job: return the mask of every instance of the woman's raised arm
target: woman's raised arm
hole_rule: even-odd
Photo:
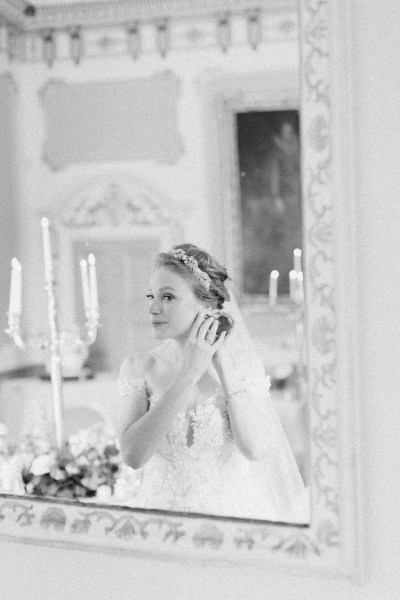
[[[184,406],[186,401],[194,386],[210,365],[212,356],[224,341],[225,331],[221,334],[220,339],[211,346],[205,339],[209,331],[214,338],[218,323],[211,317],[204,320],[204,314],[200,312],[193,325],[184,349],[181,363],[167,386],[159,393],[157,402],[149,409],[149,405],[146,381],[146,372],[154,366],[155,358],[148,354],[139,354],[124,360],[120,370],[120,388],[125,387],[126,391],[124,401],[120,415],[119,438],[121,451],[124,462],[135,469],[141,468],[156,452],[161,440],[166,436],[176,415]]]
[[[141,468],[156,452],[161,439],[167,434],[176,415],[181,409],[192,385],[191,380],[183,378],[180,372],[171,380],[150,410],[146,379],[146,368],[153,359],[149,356],[137,354],[124,360],[121,366],[119,378],[119,388],[122,396],[118,432],[122,458],[127,465],[135,469]]]
[[[268,426],[263,409],[263,401],[239,379],[228,352],[223,348],[215,354],[214,362],[227,402],[230,424],[233,436],[240,451],[246,458],[253,461],[264,459],[269,451],[268,444]]]

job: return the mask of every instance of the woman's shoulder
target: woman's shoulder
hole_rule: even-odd
[[[150,373],[154,371],[160,363],[166,360],[168,356],[168,350],[163,343],[161,345],[146,351],[139,351],[130,354],[123,359],[120,369],[120,376],[128,378],[131,377],[146,377],[146,373]]]
[[[152,360],[149,352],[135,352],[126,356],[123,360],[121,364],[119,372],[119,376],[123,378],[131,378],[144,377],[147,369]]]

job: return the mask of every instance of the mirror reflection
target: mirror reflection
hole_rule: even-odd
[[[126,464],[140,471],[141,479],[135,504],[140,506],[282,521],[298,518],[298,510],[304,511],[306,490],[295,460],[268,392],[270,384],[231,290],[227,286],[228,272],[209,253],[191,244],[181,244],[166,252],[159,254],[150,278],[147,296],[152,329],[156,339],[163,342],[150,352],[127,357],[121,367],[119,382],[126,403],[122,406],[119,433],[122,455]]]
[[[2,382],[2,491],[80,499],[90,498],[137,507],[287,522],[307,522],[309,513],[303,430],[284,430],[282,408],[295,407],[299,426],[302,422],[301,355],[296,355],[297,369],[285,362],[269,365],[274,376],[273,387],[256,345],[274,352],[265,339],[265,331],[254,342],[236,300],[227,270],[208,252],[192,244],[182,244],[156,255],[142,301],[147,297],[147,318],[151,326],[152,339],[145,339],[152,349],[132,351],[123,359],[117,379],[88,365],[89,345],[76,331],[55,332],[59,336],[63,395],[55,399],[53,348],[39,377],[11,378]],[[96,282],[86,276],[84,259],[80,259],[83,300],[87,315],[97,307]],[[270,310],[269,314],[245,311],[250,328],[262,318],[265,330],[268,319],[278,328],[282,315]],[[66,399],[55,449],[52,433],[50,408],[57,409],[57,401],[64,403]],[[285,315],[295,319],[297,343],[302,343],[301,313]],[[13,299],[20,289],[13,278],[11,287],[10,314],[16,315]],[[113,388],[120,390],[118,399]]]
[[[307,361],[304,331],[303,242],[300,179],[299,107],[284,105],[238,112],[232,124],[238,187],[232,194],[236,209],[227,216],[218,204],[218,182],[209,181],[205,114],[200,109],[201,95],[194,84],[205,73],[198,56],[206,54],[211,67],[241,74],[297,67],[297,38],[283,28],[281,45],[275,43],[275,65],[266,39],[250,56],[249,49],[239,44],[236,56],[217,55],[215,47],[181,49],[186,61],[170,53],[170,71],[159,73],[166,56],[141,56],[142,64],[120,66],[120,79],[115,80],[114,70],[119,58],[98,56],[81,67],[79,78],[72,78],[66,62],[53,65],[63,82],[55,85],[50,73],[33,64],[37,79],[18,69],[0,82],[4,109],[2,118],[13,124],[5,143],[7,157],[1,174],[8,191],[0,194],[4,209],[1,308],[8,334],[2,334],[0,351],[0,493],[32,494],[77,501],[295,523],[310,522],[308,438]],[[226,240],[215,239],[213,217],[216,213],[225,231],[236,231],[237,248],[226,250]],[[18,127],[20,150],[21,162],[17,163],[14,144]],[[99,80],[95,64],[104,59],[104,80]],[[19,88],[9,82],[18,78]]]

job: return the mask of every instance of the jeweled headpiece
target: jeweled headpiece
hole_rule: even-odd
[[[197,261],[194,257],[187,255],[185,251],[181,249],[171,249],[166,253],[172,255],[176,259],[184,263],[187,268],[192,272],[195,277],[204,288],[208,291],[210,286],[211,281],[209,275],[205,272],[200,269]]]

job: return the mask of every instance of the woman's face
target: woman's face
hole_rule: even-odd
[[[156,338],[161,340],[170,338],[177,339],[184,339],[188,334],[198,313],[205,308],[205,304],[196,297],[192,289],[190,282],[171,270],[165,267],[159,267],[154,270],[150,279],[148,292],[147,296],[149,304],[149,312],[154,334]]]

